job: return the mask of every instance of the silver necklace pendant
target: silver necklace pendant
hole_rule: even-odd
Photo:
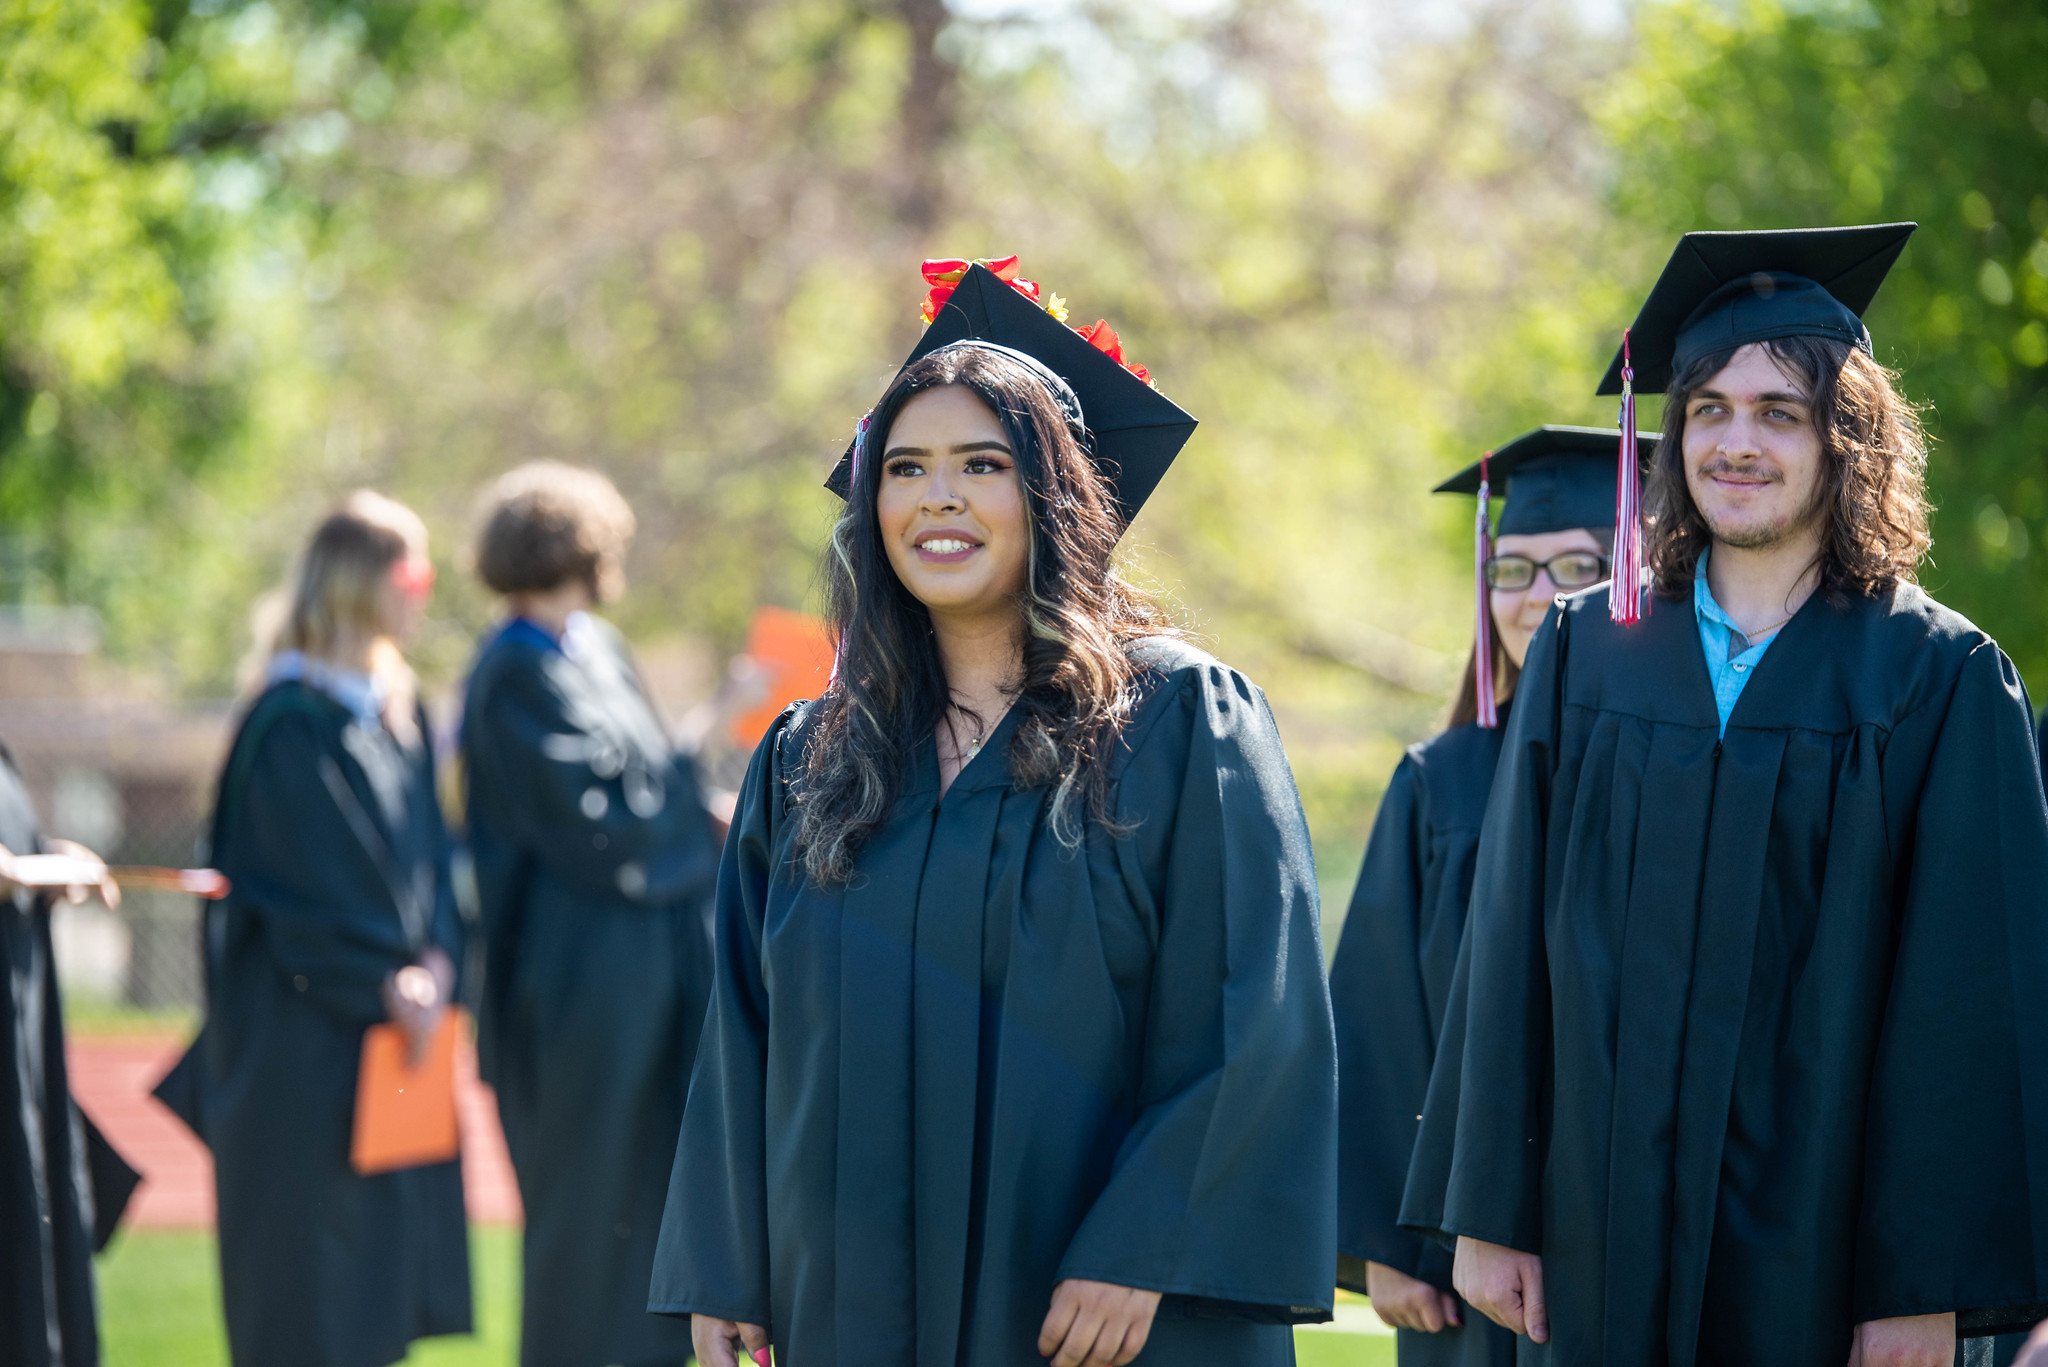
[[[969,741],[965,751],[967,758],[972,759],[977,755],[984,739],[980,736],[976,736]]]

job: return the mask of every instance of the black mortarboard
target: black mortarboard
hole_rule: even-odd
[[[1608,528],[1614,525],[1619,433],[1613,429],[1548,424],[1514,439],[1491,453],[1486,464],[1492,497],[1503,500],[1496,535],[1537,535],[1579,528]],[[1481,465],[1476,463],[1440,483],[1432,492],[1471,495],[1480,493]],[[1643,461],[1653,457],[1658,438],[1657,433],[1637,432],[1637,444]]]
[[[964,341],[991,343],[1036,362],[1069,388],[1081,409],[1095,461],[1113,489],[1127,524],[1138,512],[1194,430],[1196,420],[1102,349],[980,263],[970,265],[904,362],[906,367],[943,346]],[[845,498],[851,482],[853,448],[850,444],[827,480],[826,487]]]
[[[1794,336],[1831,337],[1869,351],[1872,345],[1861,317],[1915,229],[1913,222],[1881,225],[1763,231],[1687,233],[1681,240],[1628,332],[1636,390],[1662,391],[1694,359],[1751,342]],[[1623,355],[1618,351],[1597,393],[1621,394]]]
[[[1580,528],[1617,528],[1618,487],[1634,482],[1640,471],[1629,470],[1630,480],[1622,482],[1622,434],[1617,430],[1549,424],[1514,439],[1435,487],[1434,492],[1478,496],[1475,524],[1475,621],[1474,684],[1478,726],[1490,729],[1498,725],[1494,680],[1496,636],[1486,575],[1495,535],[1539,535]],[[1636,431],[1631,449],[1640,461],[1656,451],[1658,434]],[[1490,525],[1489,503],[1495,495],[1505,500],[1497,530]],[[1617,529],[1617,546],[1630,540]]]

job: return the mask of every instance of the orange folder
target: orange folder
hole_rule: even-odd
[[[813,616],[771,606],[758,607],[750,623],[744,654],[764,670],[764,693],[758,705],[733,719],[730,732],[736,742],[749,746],[757,743],[784,708],[795,699],[819,697],[829,681],[834,661],[833,644],[823,621]]]
[[[453,1160],[459,1152],[455,1091],[455,1051],[462,1012],[457,1008],[445,1010],[419,1068],[410,1067],[405,1035],[398,1025],[387,1023],[372,1026],[364,1033],[351,1144],[351,1165],[358,1174],[368,1175]]]

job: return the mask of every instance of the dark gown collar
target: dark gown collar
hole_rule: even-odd
[[[1720,715],[1691,598],[1657,598],[1650,614],[1632,628],[1609,622],[1605,590],[1597,590],[1573,614],[1573,638],[1567,659],[1592,667],[1576,675],[1564,701],[1720,733]],[[1842,730],[1841,704],[1816,685],[1819,680],[1850,663],[1855,650],[1851,620],[1874,608],[1874,600],[1855,598],[1838,608],[1817,591],[1780,630],[1755,667],[1729,718],[1729,727],[1771,730]]]

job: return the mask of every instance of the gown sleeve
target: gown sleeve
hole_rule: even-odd
[[[433,838],[434,902],[428,939],[447,954],[456,971],[454,1000],[461,1003],[466,983],[465,965],[469,933],[458,898],[453,877],[454,842],[447,829],[439,801],[438,768],[429,743],[422,765],[421,799],[427,803]],[[423,712],[420,721],[422,735],[432,735]]]
[[[464,721],[474,731],[467,749],[477,767],[471,783],[491,783],[518,797],[496,805],[515,826],[518,843],[562,884],[597,898],[664,904],[703,894],[718,874],[717,856],[691,764],[685,759],[669,766],[661,808],[646,816],[635,810],[624,771],[603,776],[591,765],[589,737],[572,717],[566,700],[537,659],[505,667],[478,701],[477,714]]]
[[[344,811],[332,780],[348,783],[330,749],[322,744],[315,719],[302,714],[278,715],[262,736],[233,819],[227,870],[233,884],[232,905],[258,919],[269,956],[298,990],[345,1022],[366,1025],[385,1019],[382,992],[386,977],[413,959],[397,898],[377,855],[356,832],[375,803],[365,798],[354,813]]]
[[[761,943],[783,785],[777,757],[790,714],[785,713],[758,745],[740,794],[720,866],[715,900],[712,989],[689,1090],[656,1251],[647,1309],[658,1314],[701,1314],[771,1328],[766,1159],[766,1091],[769,1008],[762,967]]]
[[[1544,829],[1557,748],[1558,687],[1566,649],[1565,618],[1553,608],[1532,640],[1506,729],[1477,857],[1472,897],[1403,1200],[1401,1224],[1444,1243],[1463,1235],[1529,1252],[1541,1252],[1542,1096],[1550,1047],[1550,994],[1544,924]]]
[[[1918,793],[1887,795],[1888,807],[1910,806],[1899,873],[1895,957],[1870,1096],[1855,1298],[1856,1320],[1955,1310],[1964,1333],[1989,1334],[2019,1329],[2048,1309],[2048,1087],[2048,922],[2041,891],[2048,886],[2048,821],[2025,693],[2011,662],[1987,641],[1966,659],[1946,706],[1925,705],[1894,729],[1889,751],[1929,755]]]
[[[1424,1260],[1420,1236],[1397,1225],[1401,1198],[1429,1076],[1434,1041],[1418,957],[1426,849],[1421,782],[1413,759],[1403,758],[1382,798],[1329,976],[1339,1063],[1338,1238],[1340,1285],[1364,1291],[1363,1261],[1377,1262],[1419,1278]]]
[[[1184,769],[1175,771],[1147,753],[1171,727],[1161,722],[1142,740],[1120,784],[1120,814],[1175,813],[1158,899],[1159,919],[1137,1110],[1107,1182],[1070,1243],[1057,1275],[1162,1291],[1162,1313],[1284,1322],[1327,1319],[1334,1292],[1336,1100],[1335,1046],[1321,949],[1312,855],[1297,792],[1266,701],[1246,679],[1213,663],[1192,671],[1180,698],[1193,715]],[[1124,858],[1136,860],[1128,839],[1117,841]]]

